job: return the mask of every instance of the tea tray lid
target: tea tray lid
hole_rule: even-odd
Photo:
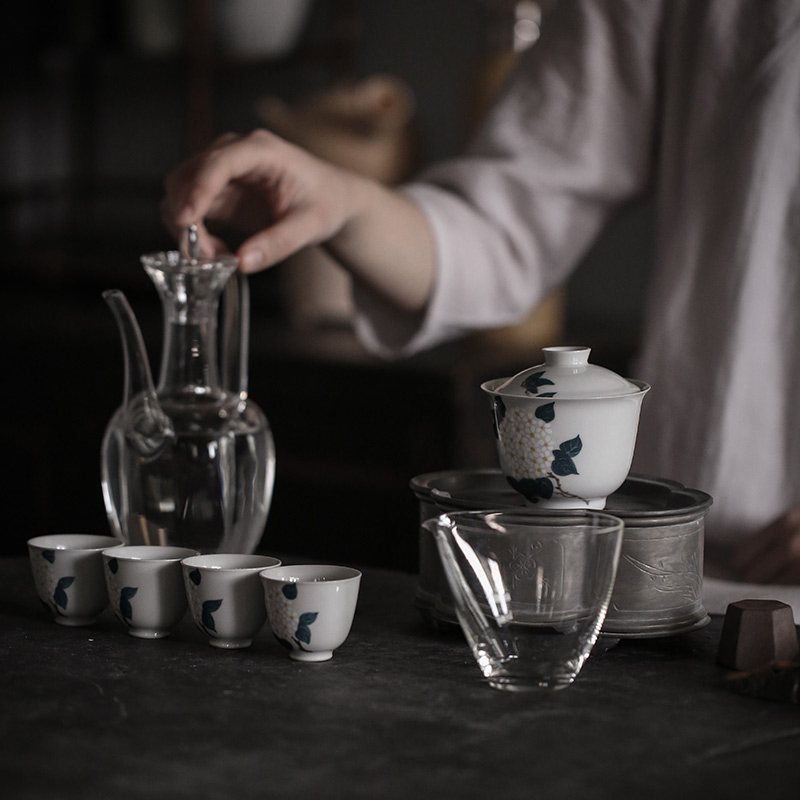
[[[695,517],[704,515],[713,502],[711,496],[704,492],[686,487],[678,482],[667,479],[631,473],[620,488],[609,497],[605,511],[639,526],[667,524],[682,517]],[[512,489],[499,469],[445,471],[423,474],[412,479],[410,485],[419,500],[427,500],[447,510],[463,509],[468,510],[530,506],[521,495]]]

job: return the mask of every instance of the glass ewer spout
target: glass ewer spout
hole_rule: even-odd
[[[125,361],[124,401],[109,423],[103,440],[101,461],[103,496],[112,532],[127,543],[184,546],[205,552],[254,553],[261,539],[271,503],[275,470],[275,449],[271,430],[263,411],[248,397],[246,364],[249,327],[246,278],[236,274],[237,260],[230,255],[198,260],[173,251],[143,255],[142,264],[159,292],[163,314],[163,343],[159,381],[154,387],[141,332],[125,295],[114,289],[103,294],[119,325]],[[227,297],[221,370],[217,354],[219,299],[227,284]]]

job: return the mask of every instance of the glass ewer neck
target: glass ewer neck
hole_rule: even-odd
[[[157,390],[160,396],[190,395],[199,400],[205,396],[216,396],[221,392],[217,356],[217,319],[220,293],[237,266],[233,258],[210,261],[188,261],[175,252],[142,257],[143,265],[159,292],[164,312],[164,335],[161,368]]]

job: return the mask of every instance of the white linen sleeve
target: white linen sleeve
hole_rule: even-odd
[[[435,240],[437,272],[433,292],[425,312],[418,317],[403,314],[362,285],[355,286],[356,330],[366,348],[387,357],[407,355],[470,331],[507,325],[521,320],[546,293],[564,281],[593,242],[615,208],[648,189],[654,160],[654,113],[661,3],[654,0],[561,0],[545,19],[541,39],[521,60],[514,76],[463,156],[428,169],[418,180],[401,189],[424,210]]]

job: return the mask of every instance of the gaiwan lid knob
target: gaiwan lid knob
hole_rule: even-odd
[[[589,363],[590,348],[581,346],[542,347],[545,362],[524,370],[497,385],[493,393],[505,396],[532,397],[556,397],[560,399],[581,399],[611,397],[639,394],[648,389],[646,384],[631,381],[606,368]]]

